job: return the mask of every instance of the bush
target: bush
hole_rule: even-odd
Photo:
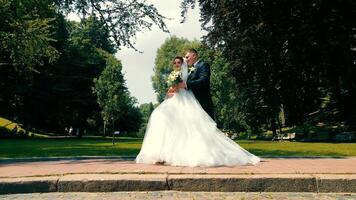
[[[11,137],[13,135],[11,131],[8,129],[4,127],[0,127],[0,137]]]
[[[137,135],[137,137],[143,138],[144,137],[147,126],[147,123],[143,123],[141,126],[141,127],[138,132]]]

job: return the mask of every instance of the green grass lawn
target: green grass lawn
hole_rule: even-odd
[[[332,156],[339,157],[352,156],[356,156],[356,143],[337,143],[315,142],[298,142],[280,141],[282,142],[276,141],[275,142],[269,141],[262,141],[244,140],[240,140],[236,142],[242,146],[242,147],[255,154],[261,156]]]
[[[135,156],[139,151],[142,143],[142,139],[124,137],[118,138],[114,146],[110,138],[92,137],[94,138],[83,138],[79,139],[73,138],[43,138],[21,139],[0,139],[0,158],[18,158],[31,157],[72,156]],[[242,140],[237,141],[242,147],[259,156],[341,156],[356,156],[356,143],[323,143],[289,142],[254,141]]]
[[[95,137],[93,138],[48,138],[14,139],[0,139],[0,158],[9,157],[7,158],[38,157],[67,156],[129,156],[136,155],[141,147],[142,139],[130,138],[116,138],[114,146],[112,140],[99,137]]]

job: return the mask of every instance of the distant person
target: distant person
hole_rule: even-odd
[[[69,131],[69,135],[72,136],[73,134],[74,129],[72,128],[74,127],[70,126]]]

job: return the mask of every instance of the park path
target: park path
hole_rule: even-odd
[[[75,160],[42,161],[40,162],[0,162],[0,178],[9,177],[49,176],[52,175],[75,174],[92,173],[101,173],[120,174],[124,173],[131,174],[148,174],[152,173],[157,174],[221,174],[230,175],[237,174],[356,174],[356,156],[349,158],[269,158],[263,159],[258,165],[254,166],[217,167],[180,167],[160,165],[136,164],[133,160],[125,161],[114,159],[97,159]]]

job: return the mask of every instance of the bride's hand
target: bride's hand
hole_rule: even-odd
[[[175,94],[173,93],[167,93],[167,97],[169,98],[173,96]]]
[[[170,87],[167,92],[166,96],[169,98],[173,96],[176,91],[176,88],[174,87]]]
[[[175,92],[175,88],[173,87],[171,87],[169,88],[167,93],[174,93]]]

